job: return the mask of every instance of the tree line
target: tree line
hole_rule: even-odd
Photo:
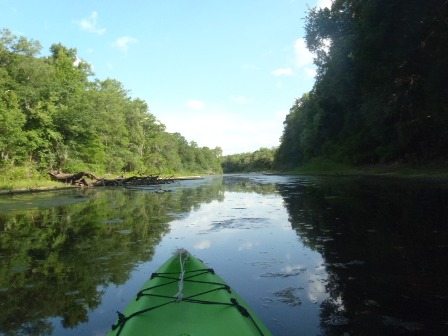
[[[284,129],[274,163],[277,167],[290,168],[304,164],[317,156],[355,165],[398,162],[415,163],[446,162],[448,154],[448,87],[445,82],[448,74],[448,3],[444,0],[399,0],[393,1],[379,0],[335,0],[330,8],[310,9],[305,20],[306,41],[308,49],[316,55],[317,75],[313,89],[296,100],[284,122]]]
[[[221,173],[221,148],[200,147],[193,141],[187,141],[180,133],[168,133],[163,125],[149,111],[147,103],[141,99],[132,97],[119,81],[112,79],[100,80],[96,78],[89,64],[78,57],[76,49],[66,47],[59,43],[51,45],[49,56],[40,56],[41,44],[37,41],[14,35],[6,28],[0,31],[0,168],[30,165],[40,170],[82,171],[87,170],[103,173],[133,172],[143,174],[200,173]]]
[[[249,152],[227,155],[222,157],[222,168],[225,173],[246,172],[269,171],[274,170],[274,160],[276,151],[276,147],[270,148],[265,148],[263,147],[253,152]]]

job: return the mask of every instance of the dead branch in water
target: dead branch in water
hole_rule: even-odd
[[[87,186],[111,186],[134,185],[153,185],[169,183],[173,181],[172,177],[165,178],[161,178],[157,175],[125,177],[121,176],[114,178],[100,178],[89,172],[79,172],[75,174],[63,173],[59,173],[49,172],[50,177],[54,180],[73,185],[82,187]],[[89,182],[86,178],[93,180]]]

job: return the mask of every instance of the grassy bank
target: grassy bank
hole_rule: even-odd
[[[48,189],[63,187],[64,185],[59,182],[51,181],[48,176],[49,175],[44,175],[32,167],[28,166],[23,166],[21,167],[7,167],[0,169],[0,191],[12,191]]]
[[[342,163],[335,162],[325,158],[315,158],[309,162],[293,170],[291,173],[299,175],[330,175],[334,176],[341,175],[376,175],[409,178],[425,178],[448,179],[448,164],[444,163],[437,163],[417,165],[397,163],[391,164],[379,164],[358,166],[354,166]]]
[[[438,163],[422,165],[398,164],[381,164],[358,166],[335,162],[326,158],[315,158],[309,162],[293,170],[285,173],[294,175],[335,176],[352,176],[361,175],[386,176],[408,178],[426,178],[448,180],[448,164],[444,163]],[[0,193],[28,191],[47,190],[58,188],[72,187],[60,182],[52,181],[47,174],[38,171],[32,167],[23,166],[25,167],[8,167],[0,169]],[[187,176],[198,176],[197,172],[187,174],[175,174],[174,177]],[[270,172],[276,174],[280,172]]]
[[[6,194],[10,193],[31,191],[48,190],[52,190],[58,188],[75,188],[74,186],[68,185],[61,182],[51,180],[47,172],[40,172],[31,166],[25,166],[15,167],[9,166],[11,167],[4,167],[0,169],[0,194]],[[198,178],[198,173],[190,173],[188,174],[176,174],[172,177],[181,179],[182,178]],[[129,177],[139,175],[136,173],[132,173],[124,174],[122,173],[113,175],[107,174],[100,175],[101,177],[112,178],[119,175]]]
[[[425,178],[444,179],[448,179],[448,165],[441,165],[437,164],[423,165],[397,164],[396,165],[384,166],[386,165],[381,165],[369,167],[360,167],[361,173],[373,175],[381,175],[398,177],[409,178]]]
[[[347,164],[334,162],[326,158],[313,158],[308,162],[294,169],[291,173],[301,175],[353,175],[361,173],[357,168]]]

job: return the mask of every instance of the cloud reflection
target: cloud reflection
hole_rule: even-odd
[[[255,243],[248,241],[249,242],[245,242],[239,245],[238,250],[238,251],[249,250],[253,248],[255,246],[259,245],[259,243]]]
[[[211,247],[211,241],[209,240],[203,240],[193,245],[194,249],[200,250],[207,249]]]

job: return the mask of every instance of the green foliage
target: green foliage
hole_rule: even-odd
[[[294,170],[294,173],[298,174],[311,175],[336,175],[353,173],[357,173],[358,171],[350,165],[337,162],[331,160],[326,157],[314,157],[304,164]]]
[[[19,159],[23,157],[23,153],[24,149],[22,147],[26,140],[25,135],[21,132],[26,120],[24,113],[19,108],[17,98],[14,92],[9,91],[4,94],[2,101],[0,99],[0,160],[9,163],[14,163],[17,152]]]
[[[277,150],[276,148],[261,148],[254,152],[241,153],[224,156],[222,159],[222,165],[224,173],[243,172],[247,172],[268,171],[272,170],[273,166],[274,157]]]
[[[27,162],[41,170],[51,169],[71,172],[90,170],[99,173],[113,173],[132,172],[142,174],[169,174],[190,172],[199,173],[221,173],[220,158],[222,152],[220,148],[212,149],[188,142],[179,134],[170,134],[165,131],[165,127],[149,112],[148,105],[139,98],[132,99],[120,82],[112,79],[100,80],[90,78],[94,75],[89,64],[78,58],[76,49],[70,49],[60,44],[52,44],[49,57],[38,57],[41,48],[38,42],[13,35],[9,30],[5,29],[0,32],[0,166],[21,165]]]
[[[400,162],[422,163],[448,159],[446,149],[448,145],[448,90],[442,79],[448,74],[448,24],[444,15],[447,6],[443,0],[424,2],[418,0],[385,2],[379,1],[335,0],[330,9],[310,9],[305,24],[307,47],[316,54],[315,62],[318,68],[318,74],[313,90],[296,101],[284,123],[284,130],[275,161],[275,167],[289,169],[308,162],[316,157],[325,157],[334,161],[358,165],[365,164]]]
[[[42,177],[42,174],[33,167],[34,166],[29,165],[25,165],[17,167],[12,165],[4,167],[0,170],[0,175],[1,175],[3,179],[37,179]]]
[[[57,186],[60,187],[60,183],[58,182],[48,180],[48,176],[37,170],[34,166],[30,164],[26,164],[18,166],[10,164],[4,166],[0,168],[0,190],[7,190],[30,189],[39,188],[44,186],[49,188]]]

